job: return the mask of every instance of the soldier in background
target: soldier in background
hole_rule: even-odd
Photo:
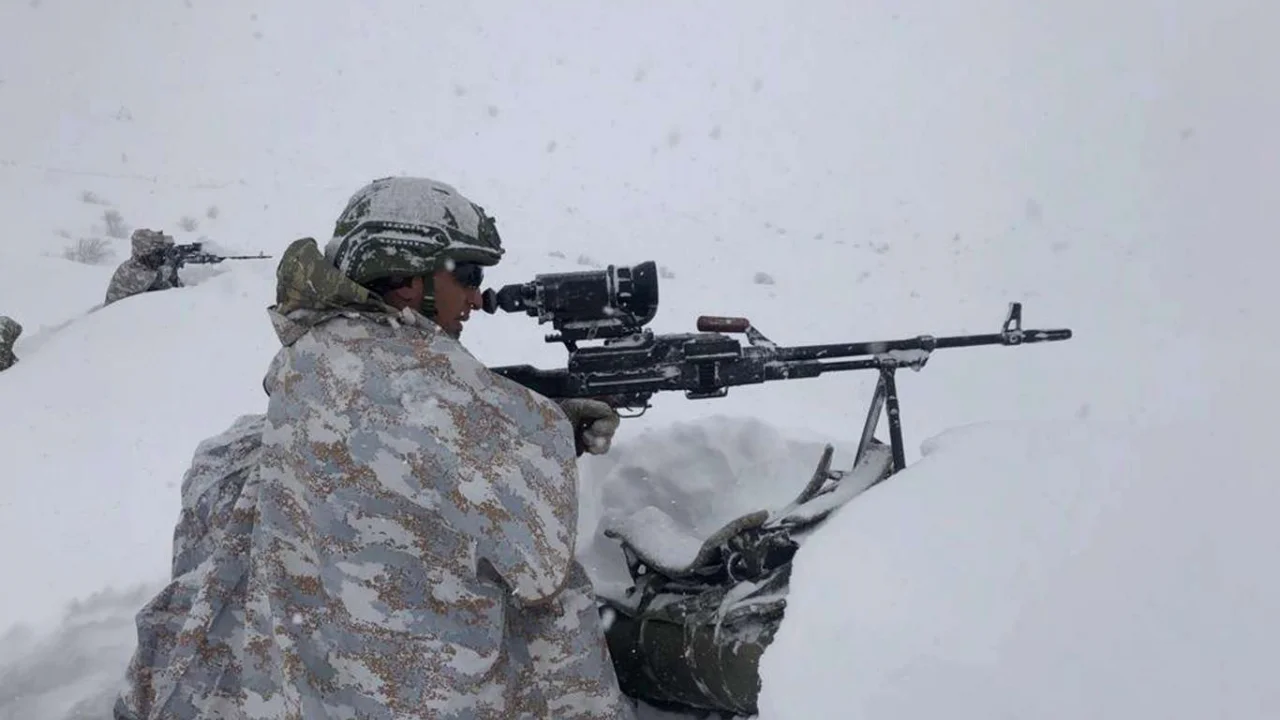
[[[178,264],[172,252],[175,246],[173,238],[161,232],[145,229],[134,230],[131,238],[132,252],[131,257],[120,265],[113,276],[108,287],[104,304],[109,304],[129,296],[145,292],[183,287],[178,275]]]
[[[13,347],[23,330],[22,326],[14,320],[7,316],[0,316],[0,371],[6,370],[18,361],[13,351]]]

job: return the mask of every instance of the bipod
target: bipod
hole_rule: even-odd
[[[869,366],[878,370],[879,375],[854,460],[855,467],[862,458],[878,427],[882,411],[887,410],[892,467],[891,476],[905,468],[905,452],[903,446],[900,403],[896,382],[896,371],[902,367],[918,371],[925,366],[933,350],[939,347],[959,347],[992,344],[1014,346],[1029,342],[1065,340],[1071,337],[1070,330],[1023,330],[1022,325],[1022,305],[1018,302],[1011,302],[1000,332],[993,336],[964,336],[938,339],[928,335],[917,338],[916,348],[875,353],[869,362]],[[872,485],[882,482],[882,477]]]
[[[855,467],[862,458],[871,442],[878,427],[882,412],[887,410],[893,474],[905,468],[905,454],[902,435],[900,402],[896,382],[896,370],[905,367],[919,371],[928,360],[929,352],[924,350],[912,351],[887,353],[875,356],[875,361],[879,374],[854,459]],[[914,357],[903,357],[909,354]]]

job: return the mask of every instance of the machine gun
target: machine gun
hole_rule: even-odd
[[[258,255],[245,255],[221,256],[209,253],[203,251],[203,243],[198,242],[186,244],[178,244],[164,250],[166,258],[176,269],[188,264],[217,264],[227,260],[248,260],[267,259],[271,257],[260,252]]]
[[[1021,303],[1011,303],[999,333],[938,337],[927,335],[895,340],[783,347],[768,339],[745,318],[704,316],[697,318],[697,333],[655,334],[645,327],[657,313],[658,285],[655,262],[649,261],[630,267],[608,266],[605,270],[537,275],[533,281],[484,291],[484,311],[523,312],[553,326],[557,332],[546,337],[547,342],[563,342],[569,353],[566,368],[546,370],[524,365],[496,367],[491,370],[551,399],[592,398],[602,400],[634,417],[644,413],[654,393],[681,390],[689,400],[725,397],[730,387],[815,377],[826,373],[877,369],[879,377],[855,458],[861,457],[872,441],[882,410],[887,410],[894,473],[905,467],[900,411],[895,374],[899,368],[922,369],[934,350],[991,345],[1014,346],[1071,339],[1071,329],[1023,329]],[[580,341],[603,340],[601,345],[579,347]],[[745,336],[746,345],[733,335]]]
[[[591,397],[642,415],[655,393],[680,390],[690,399],[725,397],[730,387],[857,370],[876,370],[879,375],[851,468],[832,470],[833,447],[828,444],[809,482],[789,505],[776,510],[764,509],[739,517],[707,536],[685,534],[678,546],[697,549],[696,553],[670,553],[670,534],[682,532],[676,522],[655,506],[604,529],[605,535],[619,541],[632,581],[626,592],[598,595],[611,657],[623,693],[656,706],[687,712],[751,715],[758,713],[759,661],[784,619],[792,563],[804,540],[838,508],[906,467],[896,375],[900,368],[922,369],[935,350],[989,345],[1014,346],[1071,339],[1071,329],[1023,329],[1021,303],[1011,303],[998,333],[799,346],[779,346],[741,317],[698,317],[695,333],[655,334],[645,327],[656,314],[659,286],[654,262],[597,271],[539,275],[530,282],[485,291],[483,308],[488,312],[523,312],[555,328],[546,341],[563,343],[569,352],[565,368],[546,370],[524,365],[497,367],[491,370],[552,399]],[[888,445],[875,438],[882,413],[888,415]]]

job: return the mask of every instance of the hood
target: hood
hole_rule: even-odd
[[[131,236],[131,252],[134,257],[142,257],[163,251],[174,246],[174,239],[163,232],[140,228],[134,231]]]
[[[11,343],[15,342],[23,331],[23,326],[16,321],[6,316],[0,316],[0,344]]]
[[[284,346],[291,345],[312,327],[339,315],[361,314],[385,318],[399,313],[366,289],[343,275],[326,259],[313,238],[302,238],[291,243],[282,256],[276,272],[277,280],[276,303],[267,309],[277,335]]]

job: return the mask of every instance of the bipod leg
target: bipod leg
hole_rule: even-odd
[[[886,390],[883,374],[877,382],[869,408],[861,437],[855,455],[852,467],[856,468],[863,458],[866,451],[874,437],[874,433],[878,426],[880,418],[880,414],[885,402]]]
[[[896,386],[895,373],[896,367],[880,367],[880,380],[876,389],[884,388],[884,402],[888,412],[889,431],[892,457],[895,473],[905,469],[905,453],[903,447],[899,400]]]

